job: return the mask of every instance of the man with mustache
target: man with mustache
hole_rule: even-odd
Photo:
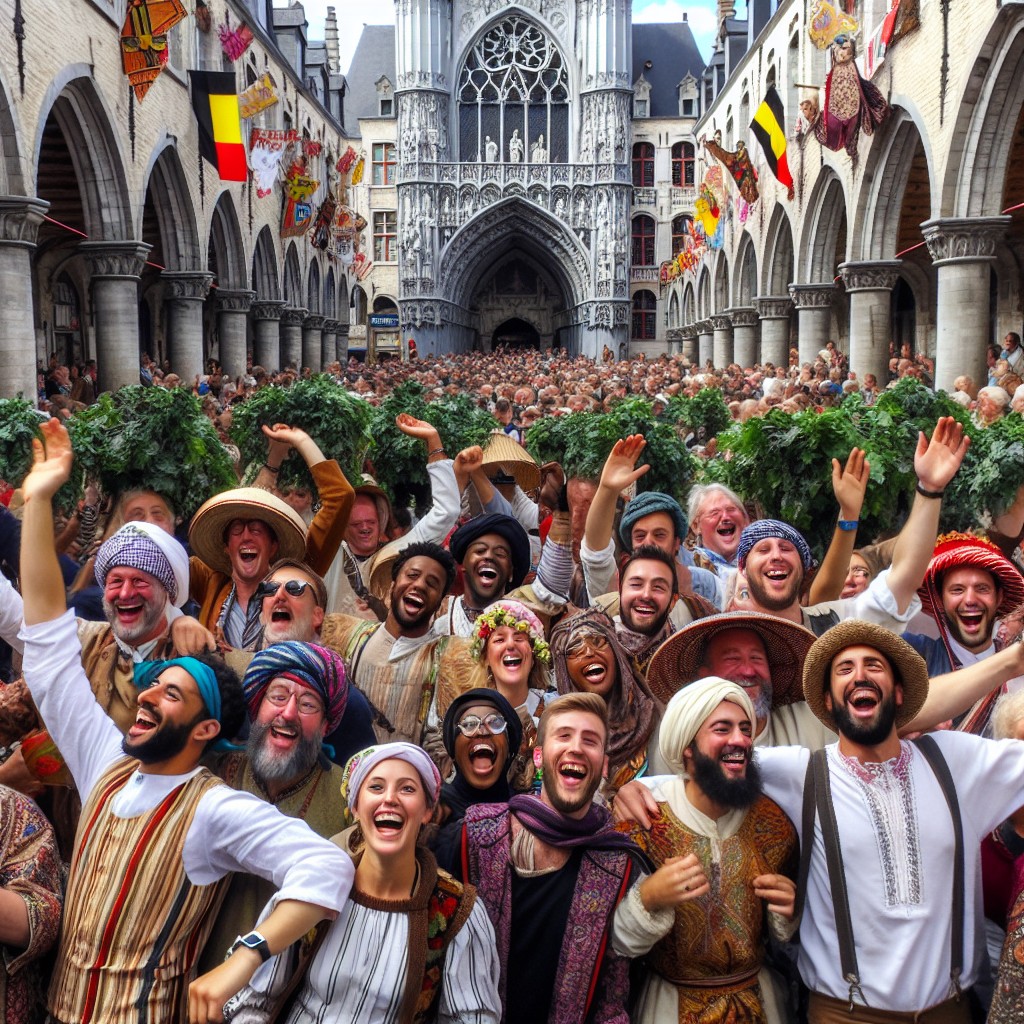
[[[661,753],[675,773],[652,792],[661,812],[649,830],[631,822],[630,834],[656,865],[658,870],[631,889],[616,911],[612,945],[625,957],[646,956],[651,969],[631,1019],[639,1024],[670,1020],[786,1020],[784,1000],[763,968],[765,918],[778,939],[787,941],[795,930],[794,915],[797,850],[795,830],[779,806],[762,795],[759,774],[752,760],[755,712],[749,697],[739,685],[711,675],[684,686],[669,702],[660,729]]]

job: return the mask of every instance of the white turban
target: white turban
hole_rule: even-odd
[[[661,755],[673,772],[679,775],[686,775],[682,753],[693,741],[705,721],[723,701],[730,701],[740,706],[747,715],[753,728],[755,720],[753,705],[743,688],[720,677],[710,676],[686,685],[674,694],[667,706],[662,720],[659,739]]]
[[[189,599],[189,561],[187,552],[178,540],[161,528],[145,521],[134,521],[124,525],[101,545],[95,560],[95,576],[101,588],[105,586],[106,577],[111,569],[119,567],[131,567],[147,573],[156,578],[167,591],[173,606],[179,608]]]

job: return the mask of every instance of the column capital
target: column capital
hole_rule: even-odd
[[[929,220],[921,224],[922,233],[934,264],[939,265],[948,263],[990,261],[994,258],[996,245],[1003,239],[1011,219],[1010,215],[990,217],[956,218],[941,218]]]
[[[763,319],[789,319],[793,308],[793,300],[788,296],[762,296],[754,298],[754,302],[759,316]]]
[[[312,330],[322,330],[327,322],[324,317],[318,314],[310,314],[303,320],[303,327]]]
[[[35,245],[38,229],[49,206],[49,202],[33,197],[11,196],[0,196],[0,243]]]
[[[793,304],[797,309],[806,308],[826,308],[830,306],[834,292],[834,286],[830,283],[815,283],[813,284],[789,284],[789,290]]]
[[[851,262],[840,263],[838,269],[848,293],[863,291],[891,291],[898,279],[902,260]]]
[[[89,264],[90,276],[94,278],[138,278],[141,274],[147,258],[152,248],[148,243],[134,241],[90,241],[79,243],[77,248]]]
[[[336,333],[338,326],[338,321],[329,317],[325,317],[322,326],[322,330],[327,333]]]
[[[218,311],[249,313],[257,294],[253,291],[243,290],[216,289],[215,298]]]
[[[703,334],[710,334],[714,330],[711,318],[706,318],[695,323],[696,330],[698,335]]]
[[[280,321],[284,307],[284,302],[280,300],[257,300],[252,303],[252,311],[256,320]]]
[[[214,277],[213,273],[202,271],[165,271],[161,272],[160,279],[165,286],[167,295],[172,298],[179,299],[201,301],[207,297]]]
[[[335,333],[338,338],[347,338],[349,335],[350,324],[342,321],[336,321],[336,328]]]
[[[693,324],[687,325],[680,328],[680,337],[683,339],[691,339],[696,338],[698,331],[698,325],[694,322]]]
[[[752,307],[735,307],[724,311],[734,328],[739,327],[747,327],[756,325],[758,321],[758,314],[756,309]]]
[[[282,310],[281,319],[283,324],[291,326],[302,326],[308,314],[308,310],[303,307],[298,307],[284,306]]]
[[[710,317],[708,322],[711,324],[711,328],[715,331],[731,330],[733,325],[729,315],[723,312]]]

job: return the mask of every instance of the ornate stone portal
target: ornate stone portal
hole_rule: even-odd
[[[514,6],[494,0],[397,0],[397,52],[399,307],[402,329],[424,353],[489,347],[498,327],[495,317],[530,325],[515,336],[536,334],[542,348],[553,344],[595,356],[627,340],[630,315],[628,273],[631,182],[628,158],[631,145],[629,58],[630,0],[524,0]],[[511,291],[511,274],[532,265],[545,293]]]

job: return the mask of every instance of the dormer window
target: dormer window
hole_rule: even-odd
[[[679,109],[679,116],[692,118],[698,116],[698,106],[699,90],[697,81],[689,72],[677,86]]]
[[[394,117],[394,105],[393,88],[390,81],[386,76],[382,76],[375,84],[377,94],[378,106],[378,115],[381,117]]]
[[[634,85],[633,114],[634,118],[646,118],[650,117],[650,99],[651,85],[642,74]]]

